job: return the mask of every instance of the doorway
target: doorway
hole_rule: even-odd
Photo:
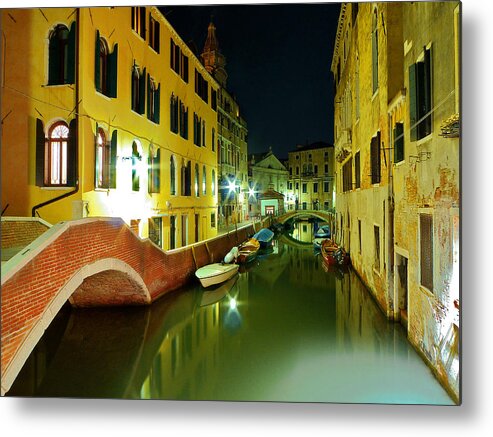
[[[408,258],[400,254],[396,254],[396,303],[395,301],[396,308],[395,312],[402,325],[407,329],[408,321]]]

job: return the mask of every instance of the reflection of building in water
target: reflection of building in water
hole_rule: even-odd
[[[337,343],[340,347],[344,347],[348,350],[371,350],[377,352],[381,352],[382,347],[389,347],[389,341],[385,338],[389,335],[392,328],[381,315],[377,306],[370,295],[364,287],[356,274],[345,274],[335,281],[336,297],[336,313],[337,317],[336,326],[336,335]],[[378,354],[372,356],[378,356]]]
[[[217,381],[210,369],[216,366],[219,349],[220,311],[220,302],[204,307],[199,307],[187,317],[172,326],[168,331],[149,369],[149,373],[141,388],[140,394],[142,398],[188,399],[196,397],[200,398],[201,394],[210,393]],[[174,392],[169,392],[171,387]]]
[[[307,221],[299,221],[294,224],[294,229],[292,235],[294,239],[304,242],[312,242],[314,233],[313,224]]]
[[[248,294],[248,278],[246,274],[239,275],[237,280],[232,282],[231,288],[218,302],[205,306],[196,306],[180,320],[169,322],[170,326],[162,342],[149,367],[149,371],[140,391],[141,398],[183,399],[206,399],[214,392],[221,377],[219,359],[225,336],[234,335],[243,328],[244,318],[247,310]],[[233,341],[233,353],[241,354],[241,343]],[[214,291],[204,290],[203,293],[210,293]],[[231,350],[231,341],[227,346]]]

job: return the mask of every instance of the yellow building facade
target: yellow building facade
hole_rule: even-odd
[[[217,151],[214,146],[217,129],[217,100],[212,98],[220,87],[156,7],[99,7],[88,8],[4,9],[1,14],[5,38],[2,89],[2,118],[7,115],[2,132],[2,207],[4,215],[19,216],[39,215],[50,223],[90,216],[120,216],[142,237],[148,237],[164,249],[179,247],[217,235]]]
[[[458,327],[459,323],[459,124],[459,2],[393,2],[387,3],[344,3],[341,8],[331,69],[335,79],[334,113],[337,238],[349,250],[353,267],[374,296],[387,317],[401,322],[407,331],[409,339],[455,400],[459,399]]]
[[[288,168],[289,176],[286,202],[287,206],[287,210],[299,209],[310,210],[320,210],[331,211],[334,206],[334,147],[327,143],[320,142],[307,145],[298,145],[296,150],[288,152]]]

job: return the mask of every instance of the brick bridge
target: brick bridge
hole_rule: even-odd
[[[328,223],[332,223],[334,219],[334,214],[330,212],[322,210],[293,210],[278,216],[274,219],[280,223],[284,223],[291,219],[299,219],[318,218]]]
[[[74,306],[147,305],[168,292],[179,288],[192,279],[196,269],[211,262],[219,262],[231,248],[247,238],[255,229],[250,225],[213,239],[165,252],[148,239],[142,240],[119,218],[91,218],[74,221],[62,222],[53,226],[2,266],[1,328],[2,332],[1,353],[1,395],[6,394],[26,360],[48,326],[67,300]]]

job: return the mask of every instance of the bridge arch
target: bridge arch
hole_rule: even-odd
[[[59,290],[45,309],[40,317],[30,328],[24,340],[19,346],[2,376],[2,395],[8,390],[32,351],[46,330],[67,300],[75,307],[114,305],[139,305],[151,303],[151,296],[147,287],[142,278],[130,265],[116,258],[104,258],[84,266],[75,272],[72,276]],[[100,287],[104,292],[100,295],[96,292],[91,292],[95,287]],[[95,303],[94,296],[98,296],[99,301]],[[109,283],[113,284],[110,290]]]
[[[326,211],[316,210],[296,210],[294,211],[290,211],[284,214],[277,217],[278,222],[283,224],[292,219],[310,218],[310,217],[314,218],[318,218],[326,222],[331,222],[334,217],[332,213]]]

